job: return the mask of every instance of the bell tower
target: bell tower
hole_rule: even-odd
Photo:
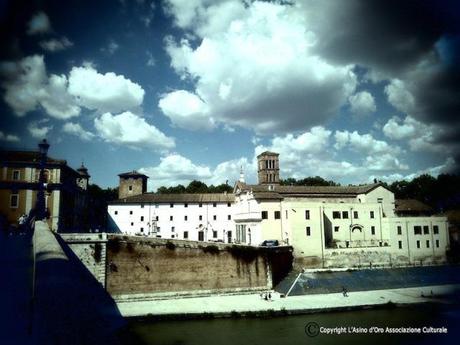
[[[273,152],[265,151],[257,156],[258,162],[258,183],[262,185],[277,185],[280,183],[279,178],[279,154]]]

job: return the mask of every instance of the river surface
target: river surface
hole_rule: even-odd
[[[366,310],[266,318],[245,318],[169,321],[130,321],[124,336],[123,344],[156,345],[201,345],[205,344],[224,345],[246,344],[251,345],[306,344],[370,344],[374,345],[383,344],[424,344],[437,345],[458,343],[460,332],[460,305],[452,306],[427,305],[414,307]],[[391,333],[375,334],[376,331],[387,331],[386,327],[399,329],[403,327],[420,328],[423,332],[423,327],[446,328],[448,334],[399,334]],[[342,334],[326,334],[322,332],[343,326]]]

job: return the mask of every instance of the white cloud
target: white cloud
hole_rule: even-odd
[[[73,44],[68,38],[64,37],[60,38],[62,39],[52,39],[41,41],[39,43],[40,47],[45,50],[50,52],[54,52],[61,51],[73,46]]]
[[[42,139],[46,138],[47,135],[50,130],[52,130],[53,126],[44,126],[40,127],[38,122],[31,122],[27,127],[28,131],[31,135],[33,137],[38,139]]]
[[[170,118],[173,124],[179,127],[195,130],[200,129],[212,129],[215,125],[212,117],[208,116],[209,111],[207,106],[198,96],[183,90],[171,92],[161,98],[159,102],[159,106],[163,113]]]
[[[354,114],[359,115],[367,115],[376,111],[377,109],[375,103],[374,97],[370,93],[366,91],[362,91],[355,94],[349,97],[349,101],[351,110]]]
[[[28,24],[28,28],[27,33],[30,35],[40,34],[48,32],[51,30],[51,25],[48,16],[43,12],[37,12],[31,19]]]
[[[95,136],[94,134],[90,132],[83,129],[80,124],[70,122],[63,125],[62,130],[65,133],[77,136],[78,137],[82,140],[84,141],[88,141],[92,140]]]
[[[304,18],[295,10],[295,6],[285,6],[278,3],[256,2],[245,4],[238,2],[205,3],[193,1],[171,1],[168,8],[178,26],[192,29],[194,34],[198,35],[200,42],[196,48],[185,38],[178,42],[167,40],[166,49],[171,58],[171,65],[182,78],[189,78],[196,84],[193,91],[182,91],[200,99],[203,104],[202,111],[189,115],[197,118],[208,129],[210,124],[201,118],[208,117],[213,122],[254,129],[258,133],[271,133],[311,127],[322,123],[335,115],[355,89],[357,80],[351,65],[332,65],[311,51],[316,42],[315,35],[308,30]],[[183,111],[170,110],[164,114],[174,120],[181,117]],[[184,110],[188,98],[184,97],[180,101],[175,107]]]
[[[0,141],[11,142],[19,142],[20,140],[18,136],[10,134],[7,134],[2,131],[0,131]]]
[[[118,43],[116,41],[112,40],[110,40],[107,45],[107,46],[101,48],[100,51],[109,55],[113,55],[119,48],[120,47]]]
[[[383,133],[388,137],[395,140],[408,140],[409,147],[412,151],[421,152],[446,152],[450,150],[448,146],[438,143],[437,140],[443,133],[443,129],[441,127],[433,125],[426,125],[410,116],[406,116],[403,121],[398,117],[393,117],[383,126]]]
[[[154,67],[156,65],[156,61],[153,55],[150,51],[148,51],[146,52],[147,56],[147,60],[146,65],[149,67]]]
[[[85,66],[81,67],[73,67],[70,73],[69,80],[68,92],[77,98],[80,105],[93,110],[97,110],[100,112],[119,112],[136,108],[142,104],[145,92],[142,87],[121,75],[110,72],[104,74],[98,73],[92,66]]]
[[[110,113],[105,113],[94,120],[95,127],[99,134],[105,141],[134,148],[145,148],[153,150],[163,150],[175,147],[175,142],[173,138],[168,137],[154,126],[149,124],[142,118],[130,112],[125,112],[117,115],[113,115]]]
[[[403,81],[398,79],[393,79],[385,88],[385,93],[388,97],[388,101],[397,109],[402,112],[407,113],[413,113],[415,105],[415,101],[414,97],[408,89]]]
[[[80,107],[76,104],[76,100],[68,92],[68,81],[65,75],[60,76],[52,74],[49,78],[46,87],[46,91],[40,101],[40,103],[49,115],[55,118],[62,119],[68,119],[80,115]]]
[[[388,153],[397,154],[401,151],[399,147],[389,145],[387,142],[373,138],[373,136],[369,134],[360,134],[356,131],[350,132],[346,130],[344,131],[335,131],[335,138],[336,142],[334,146],[338,150],[348,147],[354,151],[361,153],[368,154],[381,154]]]
[[[384,153],[382,154],[372,155],[366,157],[365,164],[366,168],[373,171],[386,171],[403,170],[407,170],[410,168],[405,164],[401,163],[398,158],[394,155],[390,153]]]

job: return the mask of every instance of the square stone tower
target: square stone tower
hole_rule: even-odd
[[[273,152],[265,151],[257,156],[258,162],[258,183],[265,185],[278,185],[280,181],[279,180],[279,154]]]
[[[135,171],[119,174],[118,176],[120,177],[119,184],[119,199],[121,199],[145,193],[147,190],[147,182],[148,176],[140,173],[134,170]]]

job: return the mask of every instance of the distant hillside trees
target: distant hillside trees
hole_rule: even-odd
[[[208,186],[204,183],[200,181],[194,180],[189,183],[187,187],[180,184],[176,186],[168,187],[163,186],[158,188],[157,191],[158,194],[169,194],[190,193],[194,194],[199,193],[225,193],[223,192],[232,193],[233,191],[233,187],[227,184],[221,184],[216,186],[212,185]]]
[[[294,178],[288,178],[284,180],[282,179],[280,180],[280,184],[283,185],[304,186],[339,186],[340,184],[330,180],[326,180],[319,176],[314,176],[316,177],[308,177],[301,179],[297,180]]]

